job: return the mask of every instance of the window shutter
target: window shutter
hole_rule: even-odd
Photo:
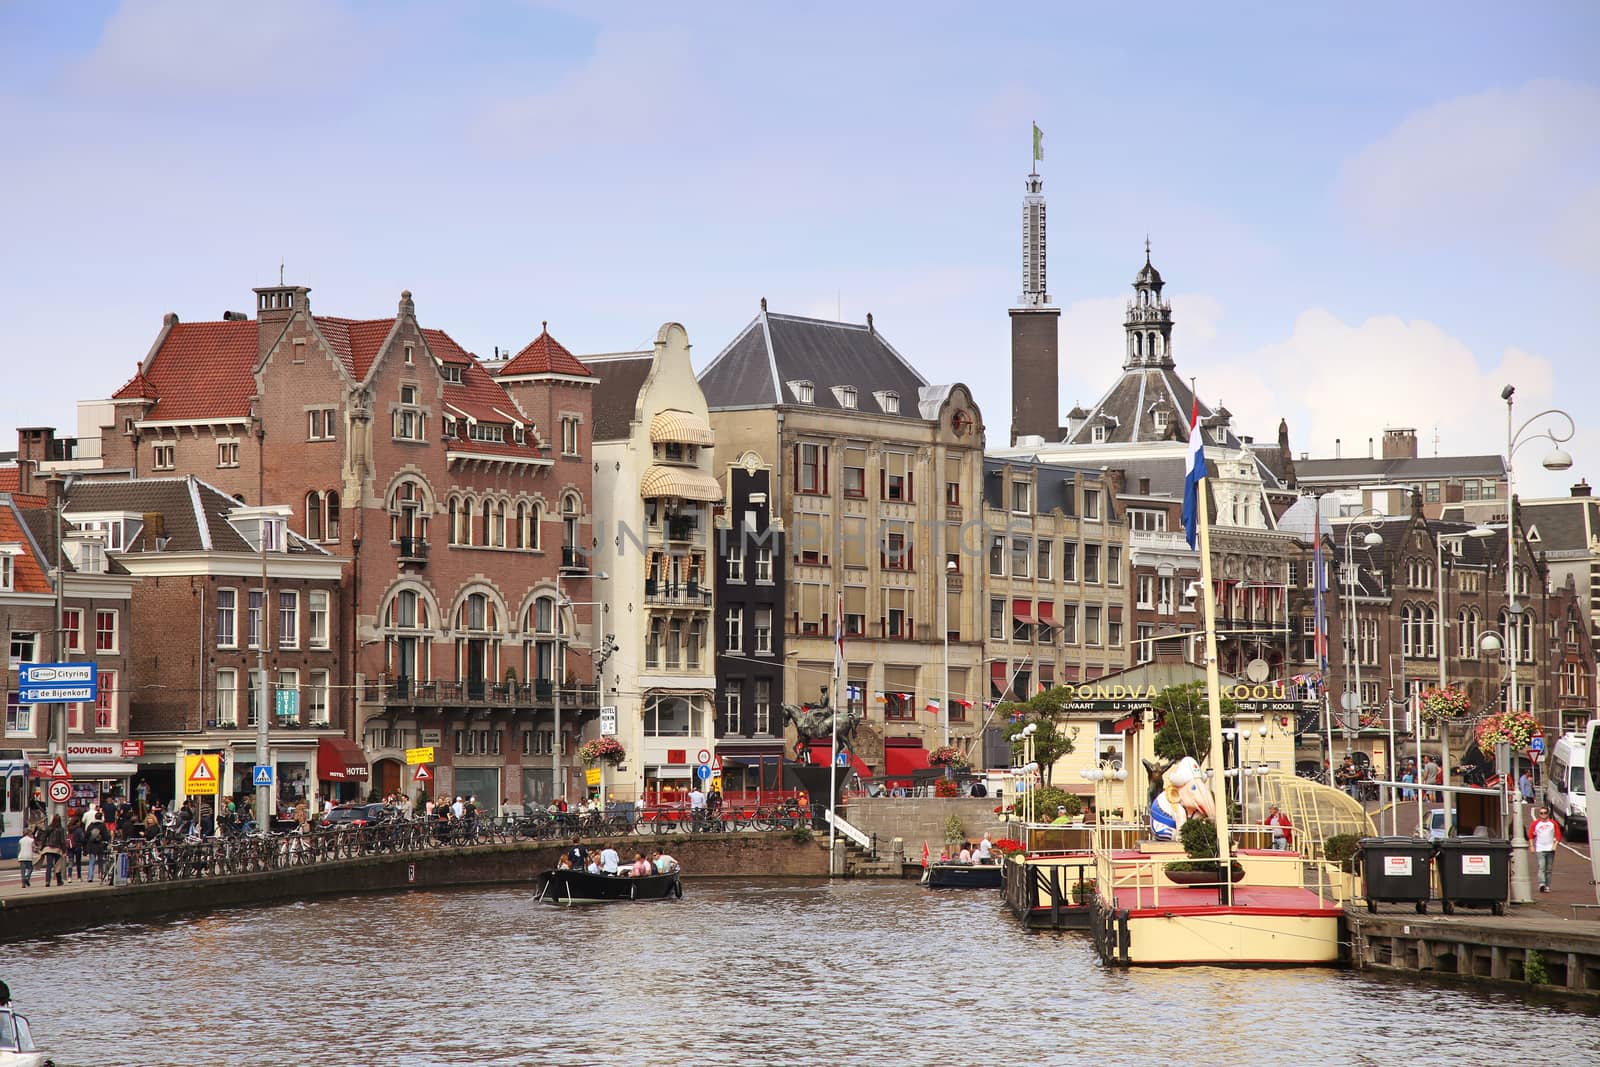
[[[830,450],[828,446],[819,447],[820,465],[818,481],[821,493],[825,495],[829,492]]]

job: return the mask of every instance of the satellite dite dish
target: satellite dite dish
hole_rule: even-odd
[[[1261,683],[1267,680],[1270,673],[1270,666],[1264,659],[1254,658],[1246,666],[1246,677],[1253,683]]]

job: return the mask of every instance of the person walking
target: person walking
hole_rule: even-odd
[[[1551,817],[1548,807],[1541,806],[1538,810],[1536,819],[1528,828],[1528,838],[1537,857],[1539,882],[1539,891],[1544,894],[1549,892],[1557,846],[1561,839],[1560,828]]]
[[[52,817],[44,835],[42,853],[45,863],[45,887],[50,886],[53,874],[56,885],[61,886],[65,884],[64,874],[67,837],[59,814]]]
[[[34,832],[25,830],[19,840],[18,857],[22,888],[30,887],[37,854],[37,847]]]
[[[1292,844],[1293,832],[1291,821],[1287,815],[1281,811],[1280,806],[1276,804],[1271,804],[1265,822],[1271,829],[1273,850],[1281,851],[1288,850]]]
[[[1535,788],[1530,768],[1524,767],[1517,781],[1518,791],[1524,804],[1534,804],[1535,796]]]
[[[84,843],[83,848],[88,861],[88,881],[95,883],[109,845],[108,829],[105,822],[97,820],[89,824],[84,832]]]
[[[81,818],[73,818],[67,832],[67,856],[65,865],[68,875],[72,880],[81,881],[83,873],[84,827]]]

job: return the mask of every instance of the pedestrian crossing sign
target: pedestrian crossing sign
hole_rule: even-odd
[[[273,768],[269,765],[257,765],[253,767],[252,784],[257,787],[273,785]]]
[[[219,791],[220,767],[220,757],[216,755],[185,755],[185,767],[184,794],[192,796],[217,795]]]

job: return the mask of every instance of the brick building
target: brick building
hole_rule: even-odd
[[[343,589],[346,629],[334,642],[350,649],[330,697],[372,761],[371,786],[378,792],[415,787],[402,750],[423,743],[436,748],[435,790],[476,793],[484,803],[549,797],[555,672],[553,605],[563,595],[590,600],[585,590],[557,584],[564,563],[577,571],[591,538],[588,431],[591,375],[545,332],[504,365],[486,365],[440,329],[422,327],[408,290],[392,316],[361,320],[313,315],[307,287],[281,285],[255,290],[255,316],[230,311],[218,322],[183,323],[171,313],[133,377],[111,397],[115,416],[102,430],[101,462],[136,474],[194,474],[240,500],[288,502],[294,531],[347,561]],[[598,708],[582,663],[572,666],[569,722]],[[47,441],[19,440],[22,488],[49,458]]]

